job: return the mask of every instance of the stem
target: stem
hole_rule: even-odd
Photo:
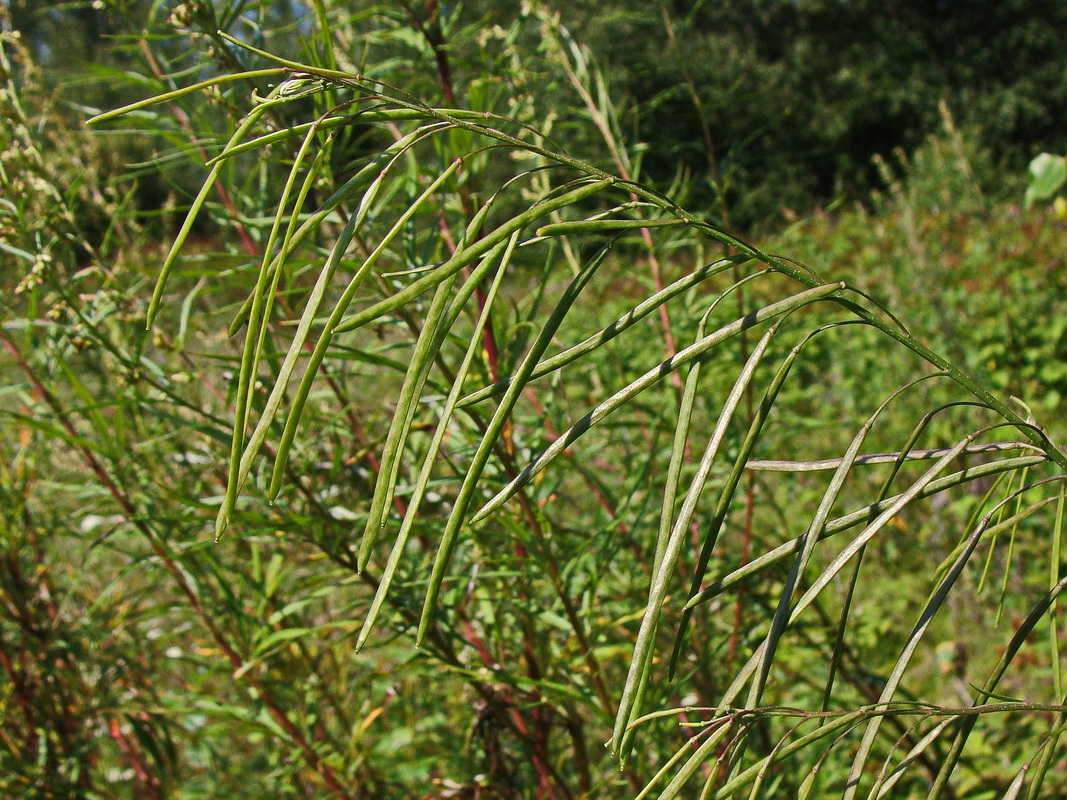
[[[6,331],[0,326],[0,338],[39,396],[51,410],[60,424],[69,436],[84,463],[118,504],[128,519],[145,537],[155,554],[171,575],[190,608],[235,669],[240,668],[244,661],[233,645],[203,607],[198,596],[162,539],[147,523],[139,513],[130,497],[118,486],[104,466],[88,446],[81,442],[81,437],[53,394],[45,387]],[[311,768],[318,773],[329,788],[339,798],[355,797],[343,787],[331,766],[319,758],[318,754],[272,696],[264,684],[253,676],[247,676],[246,680],[253,687],[275,721],[292,739]]]

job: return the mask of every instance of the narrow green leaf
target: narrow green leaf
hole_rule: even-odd
[[[735,719],[730,719],[718,725],[714,730],[701,744],[658,796],[657,800],[672,800],[677,797],[682,788],[723,741],[727,735],[733,731],[735,724]],[[691,752],[688,746],[683,752]]]
[[[228,474],[227,495],[223,505],[227,514],[231,513],[242,481],[241,462],[262,347],[269,323],[273,297],[286,255],[285,247],[277,256],[278,265],[271,280],[270,269],[276,240],[286,215],[289,198],[301,166],[315,135],[315,128],[308,131],[289,172],[266,245],[256,284],[252,294],[252,303],[240,367]],[[300,202],[304,199],[317,171],[312,168],[304,182],[304,190],[300,194]],[[297,218],[300,208],[300,203],[292,211],[290,223]],[[292,223],[287,228],[286,240],[290,239],[292,228]],[[314,164],[322,164],[322,151]]]
[[[646,609],[642,619],[617,714],[612,739],[612,746],[621,760],[624,754],[620,752],[624,734],[631,719],[640,715],[641,709],[635,706],[637,690],[645,671],[651,669],[654,640],[670,580],[674,573],[685,535],[729,425],[758,365],[777,330],[773,325],[756,344],[718,415],[716,423],[677,516],[657,571],[653,574]]]
[[[378,536],[386,523],[400,468],[401,458],[427,377],[448,331],[441,324],[456,277],[454,275],[437,286],[434,296],[425,314],[422,329],[416,343],[400,392],[381,456],[379,472],[359,549],[358,570],[365,569]]]
[[[981,532],[976,530],[967,549],[962,553],[954,566],[943,579],[917,621],[888,677],[878,700],[879,704],[891,702],[920,641],[935,614],[941,607],[970,558],[979,541]],[[850,800],[855,796],[882,721],[880,717],[875,717],[868,725],[853,761],[843,799]],[[982,431],[964,438],[963,443],[974,440]],[[926,475],[937,469],[935,465]],[[942,459],[939,464],[948,462]]]
[[[146,329],[150,330],[157,314],[170,272],[210,192],[213,187],[225,161],[220,160],[212,166],[197,196],[192,203],[184,221],[175,238],[161,268],[150,302],[146,318]],[[223,151],[224,155],[232,147],[241,141],[244,137],[268,110],[269,104],[265,103],[254,108],[242,122],[231,137]]]
[[[340,233],[308,299],[292,343],[280,370],[256,428],[245,445],[238,458],[231,455],[226,497],[218,513],[215,529],[216,541],[227,527],[231,514],[253,461],[256,457],[284,397],[291,376],[306,340],[316,313],[334,273],[355,234],[357,217],[353,215]],[[239,436],[236,426],[240,421],[235,418],[235,438]],[[239,452],[234,448],[231,453]]]
[[[434,135],[443,128],[439,123],[417,129],[394,142],[328,197],[323,203],[320,209],[303,221],[288,239],[288,246],[273,257],[270,266],[271,279],[276,282],[282,255],[294,248],[320,227],[331,215],[336,216],[340,207],[358,191],[381,181],[382,174],[401,156],[418,143]],[[247,320],[250,314],[253,296],[249,295],[230,323],[228,335],[233,336]],[[291,222],[298,222],[298,215],[292,215]],[[364,194],[363,201],[365,201],[369,189]]]
[[[508,389],[485,429],[478,447],[470,463],[444,529],[432,570],[420,620],[417,642],[421,642],[432,619],[440,589],[461,527],[464,523],[467,510],[479,483],[483,471],[530,374],[574,303],[611,250],[609,245],[603,248],[583,267],[583,271],[573,279],[561,296],[526,355],[515,370],[514,381]],[[520,228],[511,231],[517,234]]]
[[[357,638],[355,648],[357,652],[365,645],[387,596],[431,477],[434,464],[456,407],[464,382],[481,344],[481,334],[487,322],[518,239],[517,231],[509,241],[500,260],[496,275],[486,295],[485,302],[470,337],[469,344],[441,413],[399,531],[380,579],[372,602]],[[492,266],[498,250],[489,253],[467,282],[454,302],[454,307],[461,308]]]
[[[857,431],[842,458],[841,463],[824,492],[816,512],[799,542],[799,551],[785,580],[760,659],[758,670],[750,691],[746,707],[755,708],[759,705],[779,642],[791,615],[792,598],[797,585],[813,554],[815,547],[823,533],[829,515],[840,493],[867,436],[880,415],[900,392],[885,400]]]
[[[284,68],[271,68],[267,69],[225,74],[213,77],[195,84],[157,95],[94,116],[86,120],[86,124],[92,125],[107,121],[132,112],[157,104],[171,101],[192,93],[196,93],[210,87],[230,82],[251,80],[260,77],[279,76],[289,71]]]
[[[622,230],[627,230],[687,225],[688,221],[684,219],[660,219],[656,220],[626,219],[615,219],[595,218],[597,219],[551,223],[536,230],[536,236],[551,236],[578,235],[594,233],[599,234]]]
[[[821,333],[846,324],[864,324],[860,323],[836,323],[813,331],[794,347],[780,365],[757,407],[731,471],[724,484],[711,519],[707,525],[689,593],[689,600],[684,608],[674,639],[674,645],[668,669],[669,678],[673,678],[692,614],[692,602],[698,595],[705,578],[712,553],[732,502],[734,495],[780,391],[805,345]]]
[[[528,210],[508,220],[492,232],[460,249],[439,269],[415,281],[404,289],[343,321],[337,328],[337,332],[345,332],[359,328],[403,306],[470,264],[494,247],[507,240],[514,232],[522,230],[538,219],[554,211],[582,201],[599,193],[611,185],[612,181],[604,180],[586,184],[556,197],[540,201]]]
[[[948,717],[937,724],[919,740],[889,775],[885,775],[883,770],[868,796],[868,800],[879,800],[887,795],[905,774],[908,768],[917,760],[932,746],[937,742],[945,728],[957,721],[954,717]],[[888,759],[885,766],[889,765]]]
[[[751,576],[760,572],[795,553],[800,545],[800,536],[776,547],[712,583],[689,601],[687,607],[692,607],[708,601]],[[942,493],[949,489],[981,478],[1047,462],[1043,454],[1006,460],[968,468],[932,482],[917,495],[920,499]],[[878,503],[863,507],[829,522],[824,530],[823,538],[827,538],[859,525],[885,510],[903,495],[896,495]]]
[[[684,349],[621,389],[597,406],[557,439],[553,444],[537,457],[513,480],[479,510],[471,522],[477,523],[486,517],[524,486],[584,433],[634,397],[689,361],[742,331],[824,298],[841,289],[844,284],[832,284],[814,288],[769,305],[738,319]]]
[[[1033,607],[1021,625],[1017,628],[974,701],[974,705],[979,705],[992,696],[1012,661],[1030,634],[1067,585],[1067,576],[1047,591]],[[950,778],[960,758],[971,731],[978,718],[972,715],[962,719],[951,747],[943,758],[940,769],[928,796],[928,800],[936,800],[944,796]],[[956,575],[981,540],[984,530],[1001,508],[1015,498],[1009,496],[986,514],[968,540],[968,546],[957,559]],[[1034,486],[1052,482],[1064,482],[1064,476],[1058,476],[1037,482]],[[948,581],[950,576],[946,576],[943,583]],[[1022,491],[1034,487],[1025,487]]]
[[[790,743],[775,748],[773,752],[737,774],[716,790],[715,798],[724,798],[732,796],[739,790],[752,783],[775,762],[779,762],[823,739],[853,726],[864,717],[865,712],[861,710],[841,715]],[[813,771],[808,777],[812,779],[818,771]]]
[[[670,300],[707,279],[730,269],[737,268],[753,259],[746,256],[739,256],[709,264],[683,277],[652,295],[596,334],[554,356],[542,361],[531,374],[531,381],[557,370],[612,340]],[[469,406],[489,397],[503,393],[513,380],[509,377],[466,396],[460,400],[460,407]]]
[[[356,271],[332,311],[309,359],[288,416],[277,451],[268,496],[273,502],[280,488],[289,452],[308,396],[321,364],[337,331],[337,327],[360,286],[380,256],[418,210],[463,163],[457,160],[450,164],[405,210]],[[361,218],[369,209],[369,204],[355,218]]]

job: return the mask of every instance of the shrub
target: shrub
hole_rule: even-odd
[[[886,794],[970,797],[1062,784],[1055,753],[1063,712],[1056,609],[1066,456],[1020,406],[1001,400],[863,292],[732,237],[637,181],[639,155],[626,147],[603,76],[553,16],[534,6],[513,30],[457,30],[447,9],[401,24],[395,15],[359,17],[369,57],[362,67],[333,43],[351,41],[349,28],[318,31],[299,63],[250,45],[251,16],[235,16],[196,70],[202,80],[96,117],[99,126],[123,116],[158,126],[162,107],[214,106],[199,118],[206,177],[146,298],[129,260],[119,273],[45,274],[32,296],[53,292],[63,307],[47,323],[31,301],[2,334],[22,378],[13,459],[52,465],[48,486],[6,481],[31,510],[68,508],[82,535],[100,531],[91,549],[68,526],[64,547],[92,561],[78,605],[110,613],[86,619],[83,638],[136,649],[139,693],[127,688],[111,751],[75,762],[130,770],[130,791],[187,796],[621,796],[736,795]],[[462,94],[450,82],[452,53],[513,64],[510,83],[489,79]],[[551,129],[588,118],[610,170],[556,149]],[[225,233],[221,254],[189,236],[203,214]],[[514,43],[537,26],[547,61],[526,65]],[[1003,615],[1012,629],[994,637],[993,619]],[[37,327],[55,341],[37,348]]]

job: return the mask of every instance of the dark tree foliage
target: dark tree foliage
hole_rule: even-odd
[[[714,0],[702,3],[613,4],[574,2],[567,16],[579,39],[590,44],[609,67],[610,74],[635,99],[637,136],[649,145],[647,176],[664,181],[681,165],[707,181],[725,186],[734,224],[744,227],[776,215],[782,207],[804,208],[844,192],[861,197],[878,182],[870,157],[901,147],[909,152],[940,126],[938,104],[944,101],[960,126],[973,129],[997,165],[1019,173],[1035,151],[1062,149],[1067,119],[1067,5],[1051,0],[993,2],[906,0]],[[710,165],[705,126],[713,148]]]
[[[1057,0],[673,0],[576,0],[558,7],[576,40],[590,46],[605,70],[615,95],[630,98],[630,135],[647,146],[642,177],[666,187],[679,173],[693,176],[691,203],[741,232],[779,217],[784,208],[802,211],[844,195],[862,200],[880,183],[871,156],[913,150],[940,127],[939,103],[945,103],[959,126],[969,130],[989,156],[987,174],[977,176],[995,192],[1019,189],[1007,176],[1022,175],[1027,161],[1040,151],[1067,149],[1067,5]],[[124,49],[136,46],[122,36],[145,31],[149,4],[120,0],[104,3],[11,0],[10,24],[25,34],[41,62],[64,80],[89,63],[124,67]],[[152,12],[157,22],[173,11],[204,16],[200,29],[238,29],[254,39],[262,25],[290,27],[290,44],[297,45],[314,18],[310,3],[280,0],[267,4],[207,2],[166,3],[167,13]],[[509,25],[520,15],[520,3],[475,1],[441,8],[454,29],[492,24]],[[79,100],[107,108],[129,100],[113,82],[79,80]],[[395,2],[376,8],[402,18],[423,13],[422,5]],[[452,51],[456,85],[463,90],[465,53]],[[587,142],[576,140],[562,143],[587,157]],[[354,1],[350,12],[355,18],[374,4]],[[150,33],[180,38],[173,26]],[[539,58],[536,41],[529,43],[528,59]],[[257,20],[262,10],[278,19]]]

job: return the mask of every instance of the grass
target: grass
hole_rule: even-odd
[[[230,117],[180,113],[204,147],[203,181],[169,254],[157,260],[144,231],[121,213],[121,194],[82,197],[59,191],[83,144],[75,134],[56,135],[54,152],[9,174],[46,181],[41,208],[11,208],[5,246],[28,255],[0,333],[6,350],[3,441],[4,545],[0,663],[7,675],[0,757],[13,796],[389,796],[574,797],[775,796],[1034,797],[1063,790],[1064,772],[1055,750],[1064,707],[1057,621],[1063,512],[1061,431],[1037,425],[1060,415],[1058,293],[1042,290],[1061,255],[1061,222],[986,204],[967,176],[965,140],[951,127],[910,162],[874,211],[847,208],[799,222],[759,250],[638,183],[604,80],[549,15],[536,18],[559,83],[602,138],[605,165],[559,151],[528,93],[476,110],[427,104],[374,76],[339,70],[325,35],[299,65],[215,32],[214,83],[175,90],[161,77],[156,95],[95,121],[162,131],[173,113],[219,91]],[[47,124],[47,113],[6,106],[7,147]],[[80,210],[99,200],[113,221],[89,251]],[[340,158],[345,131],[365,126],[386,145]],[[223,253],[190,248],[200,218],[214,221]],[[367,46],[390,51],[401,28],[392,19]],[[431,26],[409,31],[432,54],[446,33]],[[11,80],[7,95],[41,103],[31,82]],[[456,94],[438,60],[438,91]],[[235,73],[226,52],[257,68]]]

